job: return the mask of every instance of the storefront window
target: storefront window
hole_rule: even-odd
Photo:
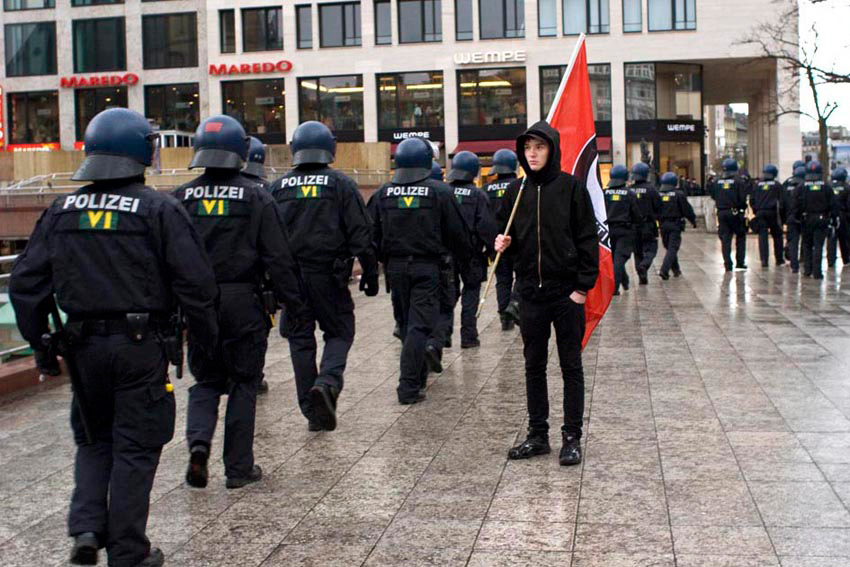
[[[127,86],[90,89],[79,89],[75,91],[76,125],[76,140],[83,141],[86,127],[92,118],[101,111],[111,108],[119,107],[127,108]]]
[[[432,42],[442,42],[441,0],[399,0],[398,6],[399,30],[399,43]]]
[[[301,121],[312,120],[320,121],[333,130],[340,141],[363,141],[363,88],[361,75],[350,75],[348,76],[320,77],[299,79],[299,108]]]
[[[145,86],[145,101],[146,117],[152,120],[162,130],[175,130],[194,133],[199,123],[199,95],[197,83],[149,86]]]
[[[589,64],[588,69],[594,118],[595,121],[611,121],[612,117],[611,84],[611,71],[610,64]],[[558,90],[566,66],[553,66],[551,67],[541,67],[540,73],[541,87],[541,110],[543,119],[547,116]]]
[[[10,93],[8,97],[9,113],[9,143],[14,144],[26,144],[59,143],[59,119],[58,96],[57,91],[42,91],[44,92]]]
[[[4,0],[4,11],[10,11],[29,10],[38,9],[55,8],[55,0]]]
[[[242,9],[242,20],[243,52],[249,52],[279,50],[283,50],[282,17],[282,8],[276,7],[260,8]]]
[[[320,47],[332,47],[355,46],[361,45],[361,29],[360,2],[351,2],[336,4],[319,4],[320,28]]]
[[[142,16],[143,38],[143,68],[148,69],[192,67],[198,67],[198,50],[196,13],[184,13],[180,14],[162,14]]]
[[[696,30],[696,0],[648,0],[648,9],[649,31],[690,30]]]
[[[469,41],[473,39],[473,27],[472,4],[472,0],[455,0],[455,17],[456,41]]]
[[[556,0],[538,0],[538,37],[553,37],[557,35],[557,13]]]
[[[312,49],[312,5],[296,6],[297,30],[297,49]]]
[[[658,162],[660,172],[672,171],[678,175],[680,179],[695,179],[698,185],[702,186],[701,155],[701,144],[698,142],[678,141],[674,142],[662,141],[659,144],[660,153]]]
[[[124,3],[124,0],[72,0],[71,5],[75,7],[84,6],[103,5]]]
[[[125,24],[123,16],[118,18],[108,18],[84,20],[74,20],[73,25],[73,39],[74,73],[85,73],[120,70],[126,69],[125,42]]]
[[[625,64],[626,120],[650,120],[656,118],[655,103],[656,88],[655,79],[655,65],[651,63],[639,63],[635,64]]]
[[[283,79],[266,80],[228,81],[221,82],[224,112],[240,121],[250,135],[254,135],[266,143],[285,143],[285,91]]]
[[[221,53],[235,53],[235,13],[233,9],[219,10],[220,34],[220,49]]]
[[[641,0],[623,0],[623,30],[628,33],[633,32],[642,32],[642,4]]]
[[[374,6],[375,14],[375,43],[378,45],[388,45],[392,43],[391,7],[390,0],[375,0]]]
[[[479,0],[479,15],[481,39],[520,38],[525,37],[524,0]]]
[[[56,27],[55,22],[42,22],[40,23],[9,24],[5,25],[5,39],[6,73],[7,77],[56,74]]]
[[[438,71],[434,72],[404,73],[378,76],[379,122],[379,129],[439,128],[443,126],[443,73]]]
[[[526,100],[526,72],[524,68],[506,68],[463,71],[458,71],[460,127],[471,127],[481,129],[477,132],[470,130],[469,135],[477,136],[484,140],[489,135],[505,136],[510,132],[524,128],[527,123]],[[492,128],[491,132],[481,131]]]
[[[563,0],[563,17],[564,35],[570,35],[583,33],[594,34],[609,33],[610,28],[609,19],[609,0]]]
[[[700,65],[676,64],[660,64],[655,65],[656,74],[657,118],[661,119],[702,120],[701,81],[701,69]]]

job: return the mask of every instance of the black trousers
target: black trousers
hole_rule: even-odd
[[[455,289],[459,291],[455,299],[456,304],[459,298],[461,305],[461,325],[460,334],[462,343],[473,342],[478,339],[478,334],[476,313],[480,297],[482,281],[486,274],[486,258],[481,256],[471,259],[467,264],[455,263]],[[451,324],[448,331],[450,336],[454,324]]]
[[[207,353],[194,344],[190,336],[188,354],[189,366],[197,382],[189,390],[187,418],[187,440],[190,448],[198,444],[211,445],[218,418],[219,401],[222,395],[228,395],[225,418],[223,457],[226,476],[230,478],[242,478],[249,475],[254,465],[253,447],[257,390],[262,379],[267,345],[268,319],[264,308],[258,297],[250,290],[221,286],[221,301],[219,315],[219,344],[214,353]]]
[[[514,276],[513,259],[502,255],[496,268],[496,288],[498,311],[500,314],[505,312],[512,301],[519,302],[519,296],[515,288],[515,280]]]
[[[585,307],[574,302],[565,293],[551,299],[539,301],[521,298],[520,326],[524,347],[527,398],[530,434],[548,435],[549,406],[547,376],[548,347],[553,325],[555,330],[557,347],[564,385],[563,409],[564,413],[563,432],[581,438],[584,407],[584,379],[581,355],[581,345],[585,330]]]
[[[680,268],[678,260],[678,254],[682,241],[682,232],[683,230],[682,223],[677,221],[663,221],[661,227],[663,245],[666,251],[660,270],[661,274],[668,275],[671,269],[675,272],[679,272]]]
[[[774,257],[777,265],[784,263],[783,252],[782,229],[779,223],[777,212],[773,210],[766,211],[757,211],[755,220],[758,230],[760,261],[765,267],[768,263],[770,254],[770,240],[773,240]]]
[[[800,266],[800,241],[802,233],[802,226],[800,222],[792,221],[787,223],[787,232],[786,237],[785,252],[793,271],[798,271]],[[803,259],[805,262],[805,249]]]
[[[107,548],[108,564],[112,567],[134,567],[148,555],[151,545],[145,534],[149,510],[150,494],[162,448],[173,437],[175,420],[175,395],[166,390],[167,362],[161,347],[152,336],[138,343],[132,342],[125,334],[86,337],[75,350],[82,387],[90,408],[95,409],[89,417],[94,443],[88,444],[75,402],[71,412],[71,424],[77,446],[75,465],[75,483],[68,520],[69,536],[93,531]]]
[[[441,357],[447,338],[452,336],[453,314],[457,299],[455,285],[455,280],[454,262],[450,258],[449,261],[441,265],[440,269],[439,292],[439,305],[437,318],[433,325],[431,333],[426,343],[437,349]]]
[[[804,252],[804,273],[808,275],[823,276],[822,261],[824,244],[828,234],[829,220],[826,215],[809,215],[804,216],[803,227],[802,245]]]
[[[654,222],[644,222],[636,229],[636,238],[634,251],[637,273],[648,273],[657,254],[658,250],[658,245],[657,230]]]
[[[850,264],[850,227],[848,223],[850,220],[850,215],[846,214],[842,214],[839,226],[834,232],[829,235],[827,243],[827,261],[829,266],[833,266],[836,262],[838,249],[840,249],[842,261],[845,265]]]
[[[745,217],[741,214],[736,215],[730,210],[722,210],[718,212],[718,234],[722,244],[722,252],[724,264],[728,270],[733,267],[731,256],[732,241],[734,236],[736,247],[736,263],[737,267],[742,267],[745,265],[746,249],[746,226]]]
[[[634,246],[634,229],[630,226],[612,226],[610,230],[610,239],[612,247],[612,251],[615,283],[615,291],[619,291],[620,286],[624,283],[628,284],[628,277],[626,269],[626,264],[633,252]]]
[[[400,377],[397,393],[400,401],[411,400],[425,384],[427,372],[424,356],[425,345],[437,320],[439,305],[440,272],[438,264],[393,258],[388,261],[387,271],[394,300],[398,302],[402,314],[401,329],[403,343],[400,360]]]
[[[309,399],[309,390],[316,385],[324,385],[341,392],[344,384],[343,376],[347,363],[347,357],[354,339],[355,328],[354,304],[347,285],[342,288],[332,274],[318,274],[304,272],[301,277],[307,307],[305,318],[289,330],[288,339],[295,377],[298,400],[301,411],[308,420],[314,418]],[[315,333],[317,323],[323,334],[324,348],[320,364],[317,369],[317,344]]]

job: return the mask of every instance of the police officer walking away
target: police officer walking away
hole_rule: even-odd
[[[850,214],[850,188],[847,184],[847,172],[845,168],[839,167],[832,172],[832,187],[837,202],[838,214],[837,220],[831,228],[827,244],[827,262],[829,267],[834,267],[836,261],[838,249],[840,249],[843,265],[847,266],[850,262]]]
[[[723,171],[721,177],[716,183],[712,196],[716,205],[718,221],[718,234],[722,244],[722,253],[725,267],[727,272],[732,271],[733,267],[731,256],[731,251],[733,236],[736,241],[736,261],[735,268],[741,270],[746,269],[745,259],[746,253],[746,219],[745,214],[747,206],[748,183],[737,177],[738,165],[734,159],[728,158],[723,161]]]
[[[400,363],[400,378],[397,390],[398,399],[401,404],[413,404],[426,399],[423,390],[427,373],[425,362],[425,343],[438,319],[439,303],[439,274],[441,258],[447,249],[459,263],[466,261],[470,254],[468,232],[455,199],[446,184],[430,179],[433,152],[430,144],[421,138],[409,138],[400,143],[395,153],[396,167],[392,182],[382,186],[373,196],[374,224],[374,239],[378,246],[378,257],[385,266],[394,299],[401,307],[403,344]]]
[[[662,242],[666,250],[665,256],[660,269],[659,275],[664,281],[668,280],[670,271],[677,277],[682,273],[678,261],[678,253],[682,240],[681,235],[685,228],[685,218],[696,228],[696,219],[694,211],[683,192],[677,188],[678,182],[676,173],[668,172],[662,175],[659,194],[661,205],[659,214],[662,236]]]
[[[295,376],[299,406],[312,431],[336,429],[336,401],[343,388],[343,376],[355,332],[354,304],[349,289],[354,257],[358,257],[362,270],[360,288],[369,296],[377,295],[379,288],[376,256],[372,242],[371,221],[355,181],[328,166],[335,160],[336,141],[330,130],[320,122],[308,121],[296,127],[291,144],[294,168],[272,185],[272,194],[279,206],[289,233],[293,254],[300,268],[307,307],[304,317],[295,325],[284,316],[281,325],[282,332],[288,339]],[[325,344],[320,364],[317,369],[317,346],[315,331],[317,322],[322,331]]]
[[[621,165],[616,165],[611,168],[609,183],[604,192],[608,225],[612,250],[615,283],[614,296],[620,295],[620,285],[627,291],[629,287],[626,271],[626,264],[634,249],[634,237],[635,227],[641,222],[641,217],[634,192],[626,186],[629,175],[628,169]]]
[[[220,396],[227,395],[223,453],[227,488],[239,488],[261,479],[262,469],[254,463],[253,446],[257,391],[262,378],[267,344],[267,315],[260,297],[260,288],[264,272],[269,274],[276,296],[289,310],[288,316],[297,315],[303,308],[298,292],[296,268],[276,205],[268,192],[241,173],[248,151],[248,139],[241,124],[229,116],[217,115],[202,121],[194,138],[194,155],[189,168],[206,167],[201,176],[175,190],[174,195],[183,203],[204,243],[213,266],[220,293],[219,320],[221,331],[219,344],[213,352],[201,349],[193,341],[189,341],[189,364],[197,383],[190,388],[187,418],[187,437],[191,457],[186,479],[190,486],[204,488],[208,479],[207,463],[217,419]]]
[[[41,339],[48,330],[48,315],[59,316],[54,300],[68,316],[65,339],[71,349],[61,354],[76,367],[71,423],[76,443],[75,483],[68,520],[69,535],[76,538],[70,562],[79,565],[96,565],[99,547],[106,547],[109,565],[119,567],[156,567],[164,564],[162,551],[151,547],[146,532],[150,493],[163,445],[174,436],[175,400],[167,374],[168,363],[163,346],[167,325],[176,300],[188,318],[190,337],[205,351],[213,348],[218,331],[214,306],[217,292],[211,268],[201,243],[188,218],[175,199],[144,186],[145,168],[151,165],[155,135],[146,119],[134,111],[117,107],[100,113],[89,123],[84,136],[86,159],[71,179],[93,183],[55,201],[43,214],[11,274],[10,295],[21,333],[31,344],[41,369],[56,366],[55,352],[47,350]]]
[[[657,254],[658,248],[658,234],[657,217],[660,206],[660,198],[654,185],[648,181],[650,170],[646,163],[638,162],[632,168],[631,174],[634,184],[632,188],[636,198],[641,220],[634,231],[636,236],[634,250],[636,266],[640,285],[648,285],[648,273]]]
[[[780,266],[784,264],[782,237],[782,229],[779,223],[779,203],[782,191],[781,186],[776,180],[778,173],[777,167],[772,164],[768,164],[763,167],[763,177],[761,181],[757,182],[750,196],[750,204],[754,214],[759,240],[759,250],[762,267],[767,267],[770,253],[769,246],[769,236],[773,240],[776,265]]]
[[[789,262],[793,274],[799,273],[800,245],[800,238],[802,234],[802,226],[800,218],[796,214],[796,201],[799,190],[804,181],[805,173],[805,167],[802,161],[797,161],[793,171],[793,175],[784,182],[780,202],[780,218],[787,228],[786,241],[784,249],[786,258]]]
[[[519,296],[515,288],[513,261],[503,256],[496,268],[496,287],[498,310],[503,331],[512,330],[519,321]],[[483,188],[489,198],[490,210],[494,219],[500,207],[508,186],[517,178],[516,172],[518,165],[517,154],[509,149],[500,149],[494,153],[490,173],[497,175],[496,179]]]
[[[823,182],[823,170],[820,162],[813,160],[805,166],[805,181],[797,191],[796,200],[796,214],[801,220],[803,228],[802,245],[804,252],[804,275],[816,279],[823,279],[822,263],[823,249],[830,223],[835,224],[838,218],[838,204],[830,184]]]

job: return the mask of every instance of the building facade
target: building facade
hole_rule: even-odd
[[[301,120],[319,120],[331,126],[340,141],[397,142],[409,136],[425,136],[443,146],[445,156],[466,148],[486,155],[507,144],[529,124],[545,117],[579,33],[588,33],[588,55],[599,148],[603,161],[629,164],[650,156],[660,170],[672,170],[701,181],[706,164],[704,109],[707,105],[749,102],[750,159],[754,168],[769,161],[789,166],[801,154],[799,125],[793,117],[766,119],[781,85],[798,79],[786,75],[773,63],[737,42],[755,21],[771,11],[771,1],[635,0],[392,0],[272,2],[267,0],[4,0],[1,49],[5,65],[1,72],[3,134],[8,149],[24,150],[79,147],[86,124],[100,109],[125,105],[146,115],[160,130],[192,132],[202,117],[223,112],[239,118],[250,133],[269,143],[285,143]]]

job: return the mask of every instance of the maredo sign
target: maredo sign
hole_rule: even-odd
[[[227,75],[250,74],[282,73],[290,71],[293,67],[291,62],[286,60],[275,62],[249,63],[235,64],[209,64],[209,75]]]
[[[139,76],[133,73],[127,73],[119,75],[104,75],[85,77],[73,76],[60,78],[60,88],[82,88],[95,86],[100,87],[119,86],[126,85],[130,86],[135,85],[139,82]]]

